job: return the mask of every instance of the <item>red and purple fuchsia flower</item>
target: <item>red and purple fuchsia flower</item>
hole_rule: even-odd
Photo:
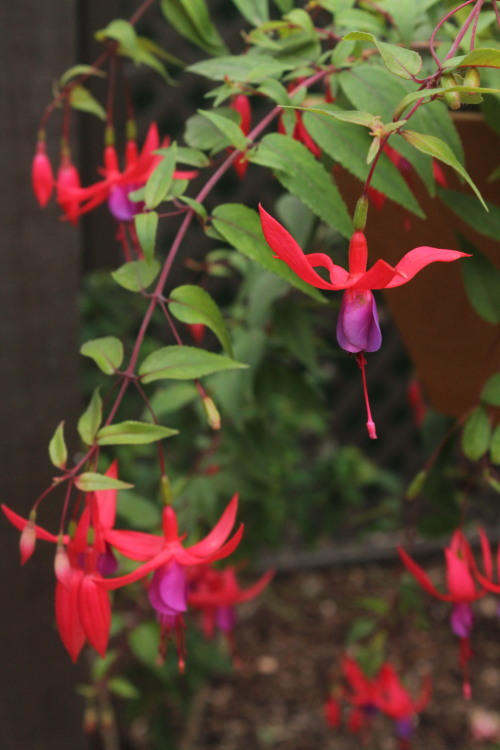
[[[473,625],[472,603],[485,596],[486,591],[476,586],[474,575],[478,573],[469,543],[461,530],[456,530],[453,534],[449,547],[444,549],[446,564],[446,577],[448,593],[443,593],[438,590],[425,572],[408,554],[403,548],[398,547],[399,554],[405,566],[423,588],[434,597],[452,604],[450,623],[452,631],[460,640],[460,664],[463,675],[463,689],[464,695],[468,700],[471,696],[471,689],[468,668],[468,663],[472,655],[470,644],[470,636]],[[488,578],[491,578],[492,571],[491,556],[484,534],[482,537],[484,565]],[[481,583],[488,582],[480,576]],[[491,591],[491,582],[489,586]]]
[[[237,548],[243,533],[243,524],[239,527],[232,537],[227,541],[236,520],[238,498],[235,494],[212,531],[204,539],[190,547],[184,547],[182,543],[184,536],[179,536],[176,513],[170,505],[163,509],[163,535],[159,536],[143,532],[131,531],[107,530],[104,535],[107,542],[127,558],[146,562],[131,573],[115,578],[94,577],[95,584],[106,590],[112,590],[139,580],[152,573],[148,594],[150,602],[157,614],[160,625],[159,659],[162,663],[166,655],[167,640],[174,632],[176,638],[179,670],[184,672],[186,652],[184,633],[184,614],[188,608],[188,571],[190,567],[214,562],[230,555]]]
[[[393,288],[405,284],[427,265],[438,261],[449,262],[468,255],[462,252],[425,246],[415,248],[406,254],[394,267],[380,259],[367,271],[368,254],[366,237],[362,231],[355,231],[351,238],[349,248],[349,269],[336,265],[329,256],[321,252],[305,254],[289,232],[259,205],[262,227],[265,239],[277,258],[281,259],[303,280],[316,288],[335,291],[344,290],[337,323],[337,339],[340,346],[349,353],[355,354],[362,374],[367,414],[367,429],[371,438],[377,437],[368,398],[365,374],[365,352],[374,352],[380,348],[382,339],[376,303],[372,290]],[[315,267],[326,268],[330,277],[328,281],[315,271]]]

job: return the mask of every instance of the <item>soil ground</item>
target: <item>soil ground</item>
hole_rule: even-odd
[[[327,727],[323,717],[323,705],[331,684],[339,676],[338,668],[348,632],[354,619],[367,616],[360,606],[360,597],[377,597],[392,602],[401,577],[400,565],[371,564],[365,566],[341,567],[325,571],[289,573],[277,576],[270,590],[257,601],[243,605],[235,634],[243,666],[232,675],[215,680],[201,692],[189,735],[181,744],[183,750],[317,750],[357,750],[364,747],[377,750],[395,750],[398,746],[392,721],[382,716],[375,717],[371,736],[367,738],[349,734],[344,727],[334,731]],[[419,718],[412,743],[413,750],[467,750],[478,745],[471,740],[470,714],[479,708],[494,711],[500,708],[500,628],[495,598],[487,596],[475,605],[476,618],[472,641],[474,655],[471,664],[472,700],[466,701],[462,695],[458,640],[449,629],[449,605],[423,594],[424,612],[401,619],[390,632],[386,650],[387,657],[403,674],[416,696],[423,673],[432,672],[433,697]],[[443,570],[439,562],[424,565],[436,582],[443,579]]]

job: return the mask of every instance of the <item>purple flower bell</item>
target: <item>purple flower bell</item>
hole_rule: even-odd
[[[158,614],[161,620],[163,615],[170,616],[175,616],[183,613],[187,611],[187,581],[185,568],[179,564],[176,560],[173,560],[158,568],[154,573],[148,593],[150,602]]]
[[[340,346],[345,350],[351,353],[368,352],[376,351],[380,348],[382,339],[375,300],[370,290],[361,290],[354,288],[349,288],[344,292],[337,322],[337,339]]]

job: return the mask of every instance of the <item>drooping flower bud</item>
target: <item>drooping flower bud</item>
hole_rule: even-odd
[[[203,341],[205,334],[206,330],[206,326],[202,323],[194,323],[187,325],[192,338],[195,343],[199,344]]]
[[[457,110],[461,107],[460,94],[456,91],[446,91],[444,94],[444,99],[449,108],[453,110]],[[449,88],[457,86],[457,82],[453,74],[448,74],[441,77],[440,84],[442,88]]]
[[[219,430],[221,427],[221,419],[220,414],[211,397],[207,396],[203,396],[203,406],[207,419],[209,426],[214,430]]]
[[[57,175],[56,192],[57,190],[57,201],[63,212],[68,219],[73,225],[77,225],[79,214],[79,200],[76,193],[80,187],[80,178],[77,170],[68,154],[63,154],[61,160]]]
[[[20,542],[21,564],[23,565],[27,562],[34,552],[36,541],[36,533],[34,515],[33,511],[28,522],[22,531],[20,538]]]
[[[45,141],[41,138],[37,143],[36,153],[32,163],[32,185],[35,196],[40,206],[45,207],[49,201],[53,191],[54,185],[54,179],[52,167],[49,159],[46,153]]]
[[[66,588],[69,588],[71,568],[67,552],[61,540],[57,544],[56,553],[54,561],[54,569],[57,580]]]
[[[481,86],[480,74],[479,70],[475,67],[471,67],[466,70],[464,78],[463,85],[468,87],[477,88]]]

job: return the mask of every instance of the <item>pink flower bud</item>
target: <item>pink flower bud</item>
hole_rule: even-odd
[[[56,578],[65,588],[69,588],[69,581],[71,568],[66,550],[62,544],[58,543],[57,546],[54,562],[54,567]]]
[[[21,565],[25,564],[32,555],[34,551],[36,542],[36,531],[34,522],[30,519],[22,531],[20,538]]]
[[[69,156],[63,155],[58,171],[56,188],[57,190],[57,201],[63,212],[68,219],[73,225],[77,225],[79,214],[79,200],[77,192],[80,187],[80,180],[79,175]]]
[[[201,323],[195,323],[191,324],[188,324],[188,328],[192,338],[195,343],[200,344],[203,340],[206,330],[206,326]]]
[[[35,196],[41,207],[45,207],[49,201],[53,191],[54,183],[53,170],[45,149],[45,142],[42,140],[38,140],[36,152],[32,165],[32,185]]]

